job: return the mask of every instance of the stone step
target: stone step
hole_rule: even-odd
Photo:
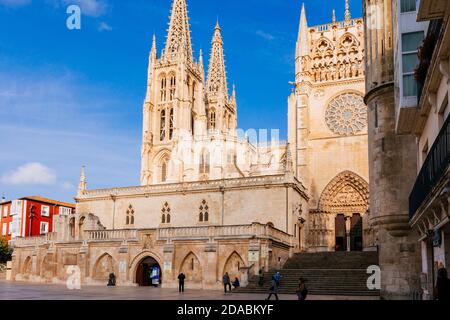
[[[279,293],[286,294],[295,294],[298,287],[298,282],[299,278],[304,278],[310,294],[315,295],[332,295],[355,296],[379,296],[379,291],[372,291],[368,289],[366,284],[368,279],[367,266],[378,264],[378,257],[377,253],[371,252],[347,252],[333,253],[327,252],[325,253],[305,253],[297,254],[288,260],[282,269],[278,270],[282,277],[279,289]],[[266,274],[262,288],[259,285],[259,276],[252,276],[246,288],[240,288],[235,292],[250,293],[268,293],[271,283],[271,277],[277,270],[272,270]]]

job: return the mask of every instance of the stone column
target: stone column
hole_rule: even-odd
[[[205,263],[202,267],[203,271],[203,289],[217,289],[219,279],[218,278],[217,270],[218,256],[218,244],[214,242],[208,242],[205,246],[204,250],[206,259]]]
[[[370,194],[371,222],[377,232],[379,247],[379,262],[381,270],[381,297],[388,299],[410,299],[413,293],[420,291],[420,252],[419,243],[409,225],[409,196],[413,186],[417,172],[416,161],[416,147],[414,137],[406,135],[398,135],[395,131],[395,108],[394,85],[390,84],[376,88],[365,97],[368,105],[369,131]]]
[[[159,267],[161,267],[162,281],[162,287],[165,288],[173,288],[177,287],[176,278],[175,280],[176,276],[174,273],[174,257],[175,245],[172,243],[166,243],[168,244],[164,245],[163,252],[163,256],[164,258],[163,265]]]

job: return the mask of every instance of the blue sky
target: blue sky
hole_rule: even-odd
[[[145,93],[148,57],[153,33],[157,36],[158,52],[163,48],[168,21],[171,0],[0,0],[0,194],[10,199],[31,195],[40,195],[70,202],[75,195],[81,165],[87,165],[88,188],[139,185],[142,104]],[[193,45],[196,57],[202,47],[208,60],[213,28],[218,17],[221,25],[224,41],[229,87],[235,82],[237,93],[239,127],[243,129],[280,129],[282,139],[286,139],[287,113],[287,97],[292,89],[288,83],[294,76],[294,56],[301,2],[296,0],[188,0]],[[337,19],[342,21],[345,0],[305,0],[309,26],[331,22],[331,9],[336,8]],[[82,10],[81,30],[69,31],[66,27],[66,6],[79,3]],[[349,0],[353,17],[360,17],[362,9],[360,0]]]

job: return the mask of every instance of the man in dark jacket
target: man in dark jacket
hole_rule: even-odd
[[[183,292],[184,294],[184,290],[185,280],[186,276],[181,272],[178,277],[179,285],[179,292],[181,293]]]
[[[231,290],[231,280],[229,275],[227,271],[223,277],[224,293],[227,294],[227,287],[231,293],[232,288]]]

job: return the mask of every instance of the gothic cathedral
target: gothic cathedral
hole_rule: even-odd
[[[140,186],[93,190],[88,190],[86,176],[83,168],[76,198],[76,214],[54,218],[53,233],[37,239],[21,239],[17,241],[13,262],[13,278],[17,280],[63,282],[67,279],[65,267],[76,265],[80,270],[83,284],[104,284],[111,272],[116,275],[118,285],[161,285],[165,287],[176,287],[178,272],[184,272],[194,288],[220,288],[222,276],[225,272],[240,279],[244,287],[249,276],[261,268],[268,270],[280,267],[296,252],[372,250],[376,241],[369,223],[367,112],[364,102],[364,39],[362,19],[352,19],[347,1],[344,21],[338,22],[333,15],[332,23],[308,28],[305,8],[302,7],[296,52],[294,89],[288,100],[288,144],[255,145],[238,134],[237,116],[238,110],[235,87],[229,93],[224,58],[224,42],[218,22],[214,28],[208,68],[206,78],[202,54],[194,59],[186,0],[173,0],[168,33],[164,49],[158,54],[155,36],[149,58],[147,91],[143,108],[143,129],[141,177]]]

